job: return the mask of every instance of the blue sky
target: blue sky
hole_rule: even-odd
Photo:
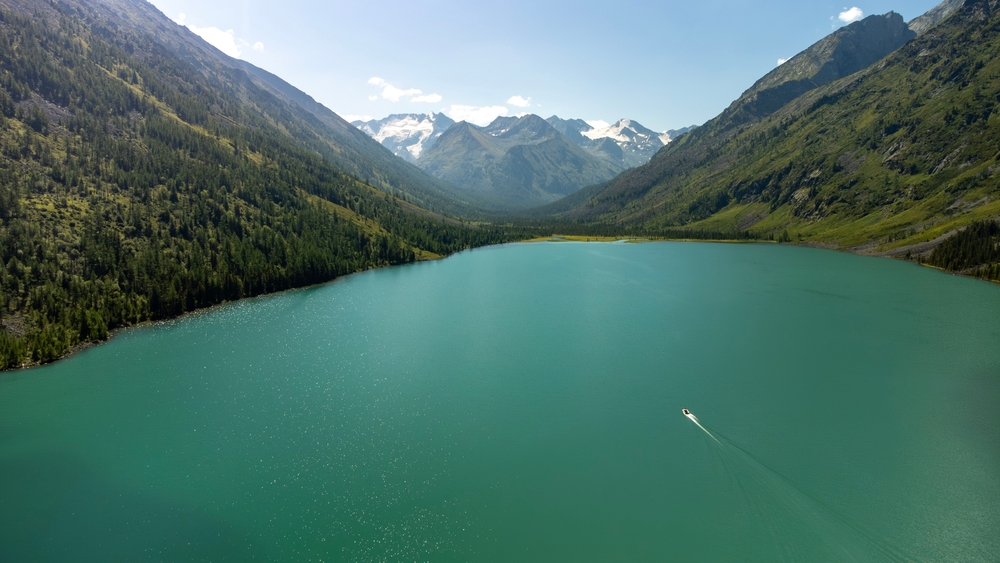
[[[717,114],[782,59],[791,57],[854,17],[896,11],[908,21],[936,5],[940,0],[864,1],[848,4],[794,0],[755,2],[740,0],[657,1],[525,0],[462,2],[452,0],[400,1],[364,0],[288,0],[281,2],[258,0],[152,0],[153,4],[175,21],[180,21],[224,50],[280,76],[341,115],[383,117],[392,113],[443,111],[453,117],[482,122],[497,114],[515,115],[523,112],[612,122],[625,116],[657,131],[702,123]]]

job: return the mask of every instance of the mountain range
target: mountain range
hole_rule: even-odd
[[[695,127],[657,133],[632,120],[623,119],[613,124],[592,124],[579,119],[563,120],[555,115],[543,121],[539,116],[499,117],[486,127],[479,127],[467,122],[456,123],[442,113],[424,114],[395,114],[379,120],[356,121],[352,123],[398,156],[413,163],[433,176],[472,193],[481,201],[489,200],[499,209],[518,209],[553,201],[589,185],[605,181],[626,169],[643,164],[674,138]]]
[[[478,127],[466,122],[457,123],[443,133],[417,162],[418,166],[436,177],[496,200],[501,207],[516,208],[550,202],[591,184],[609,179],[619,172],[617,168],[574,144],[542,118],[534,115],[519,117],[499,117],[486,127]]]
[[[622,119],[611,125],[604,123],[590,123],[581,119],[564,120],[555,115],[545,119],[558,131],[575,144],[623,169],[644,164],[660,148],[679,136],[697,127],[693,126],[657,133],[644,127],[634,120]],[[417,161],[426,149],[430,148],[455,122],[444,113],[432,113],[426,114],[394,114],[381,119],[357,120],[350,122],[380,143],[399,157],[411,162]],[[507,116],[498,119],[512,119]]]
[[[661,148],[679,136],[698,127],[691,126],[680,129],[657,133],[630,119],[622,119],[611,125],[600,123],[590,123],[580,119],[563,120],[557,116],[552,116],[546,120],[571,141],[593,154],[615,165],[620,171],[644,164]]]

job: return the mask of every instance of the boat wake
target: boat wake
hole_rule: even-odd
[[[702,425],[694,414],[690,412],[687,408],[683,408],[682,411],[684,415],[688,418],[710,437],[714,440],[721,445],[721,443],[717,438]]]
[[[751,509],[755,519],[766,527],[782,560],[796,561],[803,560],[803,554],[797,551],[783,527],[787,525],[789,515],[818,535],[837,558],[846,561],[921,561],[883,538],[877,538],[866,531],[860,523],[847,517],[800,487],[791,480],[756,457],[747,450],[715,430],[710,430],[690,411],[684,407],[682,413],[710,438],[721,463]],[[776,511],[783,504],[784,510]]]

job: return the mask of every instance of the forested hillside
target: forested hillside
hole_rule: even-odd
[[[105,337],[113,328],[171,316],[219,302],[319,282],[362,269],[398,263],[504,240],[505,233],[487,228],[470,228],[417,208],[336,169],[304,140],[309,131],[294,131],[287,104],[253,84],[242,69],[216,75],[202,73],[126,20],[116,21],[84,4],[48,4],[46,14],[9,2],[0,12],[0,181],[0,368],[53,360],[76,345]]]
[[[749,231],[755,235],[879,254],[925,256],[949,234],[970,224],[1000,215],[1000,13],[997,0],[969,0],[955,13],[872,66],[801,95],[765,117],[736,128],[705,126],[663,149],[648,165],[626,173],[569,210],[552,208],[564,218],[650,228],[676,226],[723,231]],[[966,272],[991,272],[989,265],[964,265]]]

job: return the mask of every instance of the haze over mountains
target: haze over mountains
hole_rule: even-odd
[[[657,133],[632,120],[623,119],[613,124],[592,124],[580,119],[563,120],[557,116],[548,117],[546,127],[539,116],[499,117],[486,127],[480,127],[467,122],[456,123],[442,113],[424,114],[396,114],[377,120],[351,122],[394,153],[440,179],[493,201],[501,208],[522,208],[549,202],[574,192],[586,186],[608,180],[623,170],[643,164],[674,138],[696,127]]]
[[[499,205],[511,208],[526,207],[556,200],[581,188],[613,177],[620,169],[571,142],[543,119],[534,114],[521,117],[499,117],[487,127],[478,127],[466,122],[457,123],[442,134],[436,143],[417,161],[417,165],[437,178],[496,200]]]

